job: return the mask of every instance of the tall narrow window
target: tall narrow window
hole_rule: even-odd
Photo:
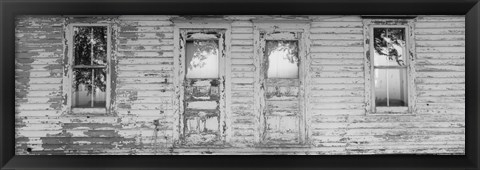
[[[412,83],[414,82],[413,78],[414,70],[411,58],[413,46],[411,40],[413,39],[411,31],[413,25],[411,21],[406,19],[384,20],[371,20],[367,19],[364,22],[368,34],[365,34],[368,48],[366,60],[366,71],[365,78],[366,88],[367,112],[378,114],[399,114],[412,113],[414,90]]]
[[[72,47],[72,56],[73,60],[72,65],[72,108],[106,108],[108,83],[107,82],[108,56],[108,37],[109,39],[107,26],[73,26],[73,35],[71,47]]]
[[[384,107],[407,106],[408,104],[407,76],[406,53],[406,49],[405,28],[373,28],[374,36],[374,69],[375,103],[376,107]]]

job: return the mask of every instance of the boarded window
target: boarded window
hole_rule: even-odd
[[[267,68],[268,68],[267,75],[268,78],[298,78],[298,69],[299,65],[298,54],[298,45],[297,41],[291,41],[271,40],[267,40],[266,43],[265,54],[268,61]]]
[[[375,105],[378,107],[407,106],[408,101],[407,77],[406,54],[406,49],[405,28],[373,28],[374,36],[374,59],[373,63],[374,69],[375,99]]]
[[[186,78],[218,78],[219,74],[219,60],[218,45],[218,41],[212,40],[194,40],[186,42]]]
[[[74,32],[73,37],[73,89],[72,106],[78,108],[102,108],[106,107],[106,97],[107,81],[106,77],[107,63],[107,27],[103,26],[77,26],[72,28]]]

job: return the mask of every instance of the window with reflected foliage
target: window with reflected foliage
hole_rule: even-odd
[[[406,39],[405,28],[373,28],[374,38],[374,50],[373,61],[375,100],[375,105],[378,107],[401,107],[408,106],[408,98],[407,91],[408,93],[407,84]]]
[[[191,40],[186,42],[186,78],[218,78],[219,74],[219,58],[218,45],[218,41],[214,40]]]
[[[73,85],[72,107],[77,108],[106,108],[107,75],[106,74],[108,65],[107,64],[107,49],[108,43],[107,39],[108,35],[106,26],[73,26],[73,81],[72,85]]]
[[[267,78],[298,78],[299,59],[298,58],[298,46],[297,41],[268,40],[266,42],[265,54],[268,61],[267,64]]]

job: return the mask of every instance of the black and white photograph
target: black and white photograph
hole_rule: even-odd
[[[466,50],[465,15],[17,15],[15,21],[15,155],[381,155],[388,154],[443,155],[465,155]]]

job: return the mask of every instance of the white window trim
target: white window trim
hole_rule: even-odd
[[[364,29],[364,34],[365,66],[365,91],[366,115],[414,115],[416,103],[415,74],[415,61],[416,55],[415,50],[414,31],[413,20],[409,19],[363,19]],[[375,107],[375,100],[374,79],[373,75],[374,71],[373,62],[373,28],[405,28],[406,38],[406,45],[407,53],[406,57],[407,71],[407,91],[408,99],[406,107]]]
[[[110,114],[111,98],[111,49],[112,43],[111,39],[112,35],[111,26],[110,24],[86,23],[72,23],[68,24],[66,34],[66,43],[68,63],[63,67],[67,70],[63,77],[64,90],[63,93],[64,99],[66,99],[67,107],[63,110],[68,114],[81,115],[85,114],[92,115],[105,115]],[[107,68],[106,100],[106,104],[105,108],[76,108],[72,107],[72,102],[73,90],[72,85],[74,59],[73,54],[73,27],[77,27],[79,26],[102,26],[107,27]]]
[[[224,87],[225,92],[220,97],[220,127],[227,127],[226,129],[222,128],[219,129],[221,136],[221,140],[224,142],[229,143],[231,136],[231,123],[229,118],[231,111],[230,105],[231,97],[231,87],[230,83],[231,77],[229,66],[231,65],[229,57],[230,55],[231,27],[230,23],[213,20],[209,22],[205,20],[182,20],[173,20],[174,26],[174,75],[175,99],[173,105],[178,107],[177,111],[174,114],[174,122],[179,122],[178,126],[174,126],[173,131],[172,138],[175,143],[173,145],[181,145],[180,137],[184,134],[183,131],[184,127],[183,116],[184,109],[183,106],[185,89],[182,84],[185,77],[185,56],[179,51],[184,51],[185,44],[180,44],[185,41],[180,39],[180,35],[189,30],[197,30],[208,29],[215,30],[224,30],[224,45],[223,43],[224,53],[219,58],[219,76],[225,83]],[[223,45],[219,43],[219,47]]]
[[[266,40],[294,40],[298,41],[298,46],[299,50],[298,55],[300,62],[299,71],[298,71],[300,83],[299,96],[301,120],[300,125],[300,143],[293,146],[292,147],[307,145],[308,137],[311,133],[309,127],[307,106],[308,98],[305,94],[309,94],[309,90],[306,86],[306,82],[309,82],[310,75],[307,68],[310,61],[310,54],[309,56],[310,44],[309,38],[310,21],[306,20],[254,20],[254,62],[256,70],[255,71],[254,87],[255,101],[254,113],[257,113],[257,134],[255,135],[257,143],[262,146],[262,140],[263,130],[265,127],[263,114],[260,114],[266,105],[266,100],[264,95],[264,89],[266,82],[260,74],[267,74],[262,72],[264,59],[264,53]],[[265,32],[265,37],[261,38],[260,34]],[[277,33],[280,35],[269,36],[273,33]],[[287,33],[292,33],[295,32],[295,36],[290,35]],[[269,147],[275,147],[273,144]]]

